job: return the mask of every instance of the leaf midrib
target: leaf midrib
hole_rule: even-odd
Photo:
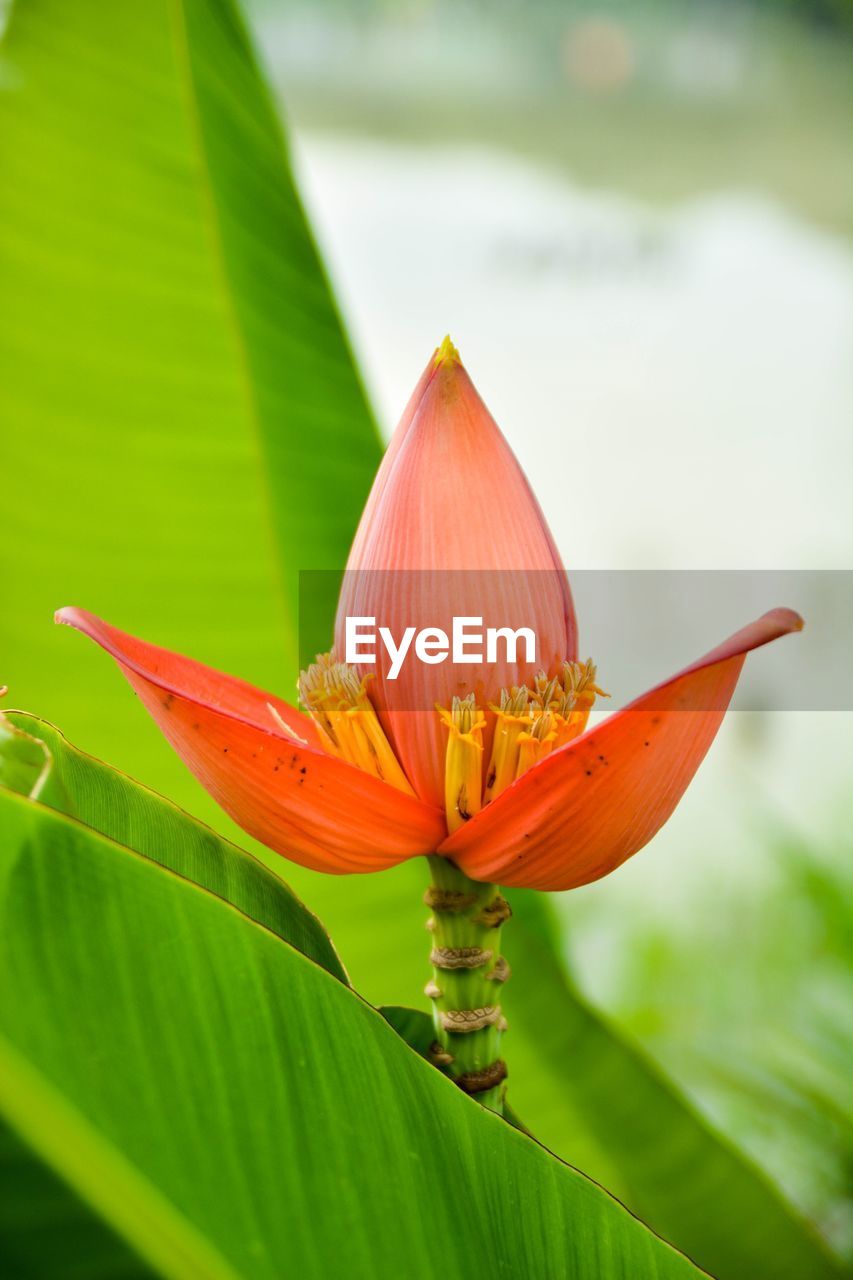
[[[219,280],[227,326],[231,332],[246,415],[255,442],[256,460],[256,480],[261,496],[264,513],[263,524],[271,554],[280,607],[288,614],[284,573],[274,515],[274,499],[270,483],[267,451],[264,440],[264,428],[252,374],[248,343],[235,297],[235,290],[229,269],[220,214],[208,151],[205,143],[188,35],[184,0],[169,0],[173,18],[170,27],[173,35],[175,62],[184,99],[189,133],[194,145],[203,222],[206,228],[214,271]]]
[[[208,1280],[241,1280],[237,1273],[215,1248],[161,1192],[65,1098],[60,1095],[37,1068],[0,1034],[0,1114],[16,1135],[106,1223],[161,1274],[173,1280],[204,1276]]]

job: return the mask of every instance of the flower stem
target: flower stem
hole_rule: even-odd
[[[433,1049],[434,1061],[446,1067],[451,1077],[465,1090],[490,1109],[502,1114],[505,1089],[506,1069],[499,1052],[502,1033],[507,1027],[500,1008],[501,987],[510,972],[500,952],[501,926],[512,912],[495,885],[471,880],[447,858],[434,855],[428,858],[432,880],[424,898],[433,913],[426,924],[431,933],[433,978],[425,990],[432,1000],[436,1039]]]

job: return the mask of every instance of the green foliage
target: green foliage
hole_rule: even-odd
[[[16,705],[34,705],[100,754],[176,796],[192,794],[151,727],[125,728],[126,690],[99,655],[72,644],[49,625],[56,607],[81,603],[125,628],[280,689],[293,690],[298,569],[341,567],[379,456],[379,440],[292,180],[282,133],[231,0],[136,0],[108,6],[93,0],[21,0],[13,6],[0,52],[0,370],[4,407],[4,494],[0,514],[0,572],[6,601],[0,619],[0,675]]]
[[[572,986],[559,959],[559,935],[543,895],[515,891],[507,938],[515,973],[501,995],[512,1025],[506,1048],[511,1066],[510,1097],[526,1125],[544,1144],[616,1193],[628,1206],[715,1276],[793,1279],[839,1275],[814,1238],[759,1173],[705,1124],[664,1077],[584,1003]],[[339,979],[347,980],[322,928],[275,874],[153,793],[74,748],[53,727],[33,717],[14,712],[0,721],[0,784],[25,793],[31,780],[41,801],[230,903],[243,915],[297,947]],[[328,901],[349,905],[348,955],[362,971],[369,938],[376,947],[372,985],[414,992],[426,973],[427,941],[411,947],[427,910],[419,902],[417,874],[428,881],[427,867],[416,863],[404,885],[386,875],[362,879],[357,887],[376,890],[370,898],[358,894],[366,916],[353,909],[353,888],[350,879],[324,878]],[[427,1014],[400,1009],[383,1011],[390,1024],[423,1056],[435,1035]],[[39,749],[39,769],[22,770]],[[400,973],[400,957],[410,953],[413,962]]]
[[[679,1079],[690,1081],[692,1090],[738,1141],[747,1141],[753,1161],[784,1171],[786,1191],[849,1260],[853,1255],[853,1220],[850,1213],[850,1171],[853,1154],[853,1085],[848,1064],[853,1060],[853,1024],[847,1014],[853,951],[853,851],[850,805],[842,802],[823,839],[815,831],[806,839],[760,800],[753,805],[752,832],[756,853],[769,867],[762,877],[753,872],[746,885],[720,870],[714,890],[712,913],[686,912],[679,921],[646,922],[625,952],[631,967],[616,978],[618,1021],[643,1037],[649,1052]],[[726,956],[726,962],[710,969],[708,956]]]
[[[110,1228],[71,1187],[33,1154],[33,1149],[5,1124],[0,1123],[0,1183],[3,1193],[0,1199],[0,1274],[11,1277],[61,1277],[66,1280],[152,1280],[158,1274],[144,1263],[123,1238]]]
[[[471,1100],[409,1049],[380,1016],[334,976],[234,905],[169,869],[182,854],[162,852],[154,859],[32,799],[2,787],[0,795],[0,1112],[17,1139],[17,1166],[23,1142],[45,1169],[24,1179],[34,1189],[27,1209],[43,1209],[45,1182],[65,1185],[70,1203],[61,1216],[78,1222],[81,1201],[106,1225],[100,1245],[118,1235],[160,1274],[171,1277],[304,1276],[434,1276],[438,1246],[443,1276],[466,1278],[499,1274],[547,1274],[555,1258],[567,1274],[597,1280],[629,1274],[679,1278],[699,1273],[594,1184]],[[77,759],[73,773],[77,812],[98,806],[102,775]],[[28,1258],[29,1274],[53,1276],[70,1243],[56,1233]],[[167,805],[160,832],[206,846],[211,833],[187,834],[195,824]],[[241,884],[245,855],[222,842],[223,885]],[[283,891],[279,904],[286,928],[305,909]],[[89,1219],[81,1238],[97,1234]]]
[[[250,918],[283,938],[344,982],[348,980],[336,952],[318,920],[302,905],[282,880],[250,855],[237,851],[234,846],[155,793],[75,748],[51,725],[21,712],[0,716],[0,781],[10,789],[29,794],[122,845],[132,848],[228,902]],[[35,787],[19,785],[27,776],[16,766],[18,758],[28,762],[37,747],[42,752],[41,767]]]

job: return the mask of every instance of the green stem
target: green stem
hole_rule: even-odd
[[[432,882],[424,897],[432,912],[427,926],[431,933],[433,978],[426,990],[432,1000],[436,1038],[434,1059],[447,1067],[450,1076],[488,1108],[502,1114],[505,1089],[505,1069],[500,1054],[500,1043],[505,1024],[500,1008],[502,984],[509,972],[500,952],[501,925],[511,912],[495,885],[471,880],[451,860],[435,855],[428,858]]]

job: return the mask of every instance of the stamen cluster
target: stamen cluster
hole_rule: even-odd
[[[445,760],[445,808],[449,832],[454,831],[546,756],[581,735],[597,696],[609,696],[596,684],[597,668],[590,659],[583,662],[565,660],[556,676],[540,670],[531,686],[523,685],[501,690],[498,702],[487,706],[495,721],[488,767],[484,770],[484,740],[489,722],[474,694],[453,698],[450,708],[436,706],[448,736]],[[371,676],[360,677],[355,668],[339,661],[333,649],[300,673],[298,685],[301,700],[314,719],[321,742],[327,751],[413,795],[412,789],[384,731],[366,688]]]
[[[524,685],[501,690],[498,704],[488,704],[495,720],[490,759],[483,781],[483,733],[487,723],[472,694],[464,699],[454,698],[451,709],[437,708],[449,733],[445,769],[445,802],[448,825],[451,832],[551,752],[583,733],[596,696],[609,696],[596,684],[596,665],[590,660],[581,663],[566,660],[555,677],[542,670],[535,677],[532,688]]]
[[[367,693],[367,685],[372,676],[360,677],[354,668],[338,661],[334,649],[327,654],[318,655],[316,661],[299,674],[298,687],[301,701],[314,719],[321,742],[326,750],[409,794],[414,793],[385,734],[376,711]]]

